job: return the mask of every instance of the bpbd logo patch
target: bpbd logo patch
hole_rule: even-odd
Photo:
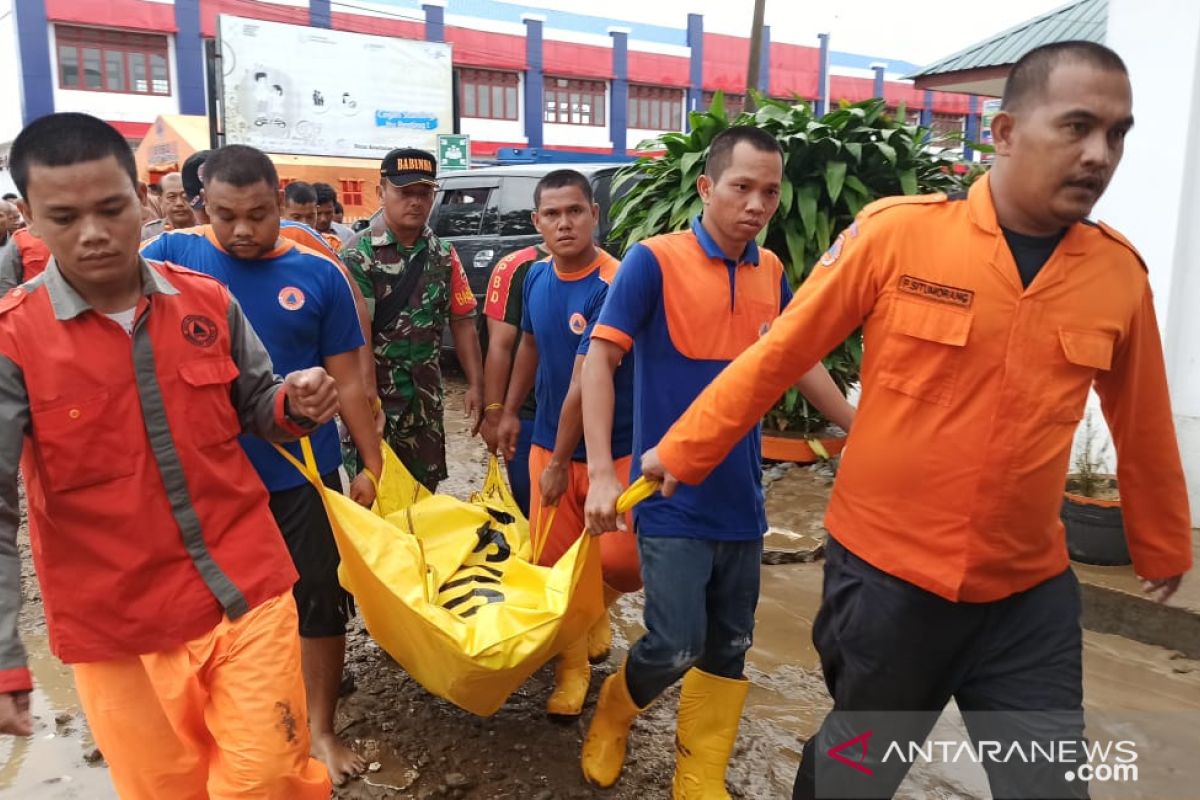
[[[192,344],[201,347],[209,347],[217,340],[218,330],[215,322],[206,316],[194,315],[188,315],[182,320],[181,327],[183,336]]]

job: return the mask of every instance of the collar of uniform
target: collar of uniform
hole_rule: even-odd
[[[432,233],[432,229],[426,226],[412,247],[408,248],[401,244],[388,226],[384,224],[381,231],[373,231],[371,237],[371,243],[373,247],[381,247],[394,244],[400,252],[406,256],[410,256],[418,252],[422,245],[428,246],[428,240]]]
[[[730,261],[709,233],[702,224],[702,218],[699,214],[693,219],[691,229],[701,247],[710,258],[715,258],[727,263]],[[759,248],[755,240],[750,240],[738,261],[739,264],[743,263],[758,266],[760,262]]]
[[[968,192],[968,213],[973,223],[988,233],[997,237],[1002,235],[1002,229],[999,223],[990,185],[990,173],[987,173],[973,183]],[[1078,255],[1086,252],[1086,247],[1084,226],[1079,222],[1070,226],[1059,245],[1063,252]]]
[[[46,267],[44,282],[57,320],[65,321],[75,318],[92,308],[65,279],[52,258]],[[139,258],[139,263],[144,295],[149,296],[153,294],[175,295],[179,293],[166,277],[149,266],[145,259]]]

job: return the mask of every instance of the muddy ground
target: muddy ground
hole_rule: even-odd
[[[340,731],[373,762],[373,771],[336,792],[335,797],[358,800],[451,798],[459,800],[561,800],[592,797],[613,800],[654,800],[670,796],[676,690],[662,697],[635,725],[625,774],[614,790],[598,791],[583,782],[579,767],[580,746],[602,679],[619,665],[627,645],[641,633],[640,594],[624,598],[614,609],[615,649],[608,662],[596,668],[582,722],[564,725],[548,720],[543,710],[553,679],[549,667],[538,672],[495,716],[483,720],[429,695],[373,643],[357,622],[349,636],[347,671],[356,688],[342,700],[338,723]],[[765,566],[755,642],[746,671],[752,686],[728,778],[731,793],[740,800],[788,798],[802,740],[815,729],[829,705],[809,635],[821,592],[820,562],[784,554],[778,566]],[[0,797],[39,800],[108,800],[116,796],[88,736],[67,669],[48,653],[41,607],[23,535],[26,603],[20,621],[35,673],[35,736],[26,741],[0,737]],[[1159,745],[1194,753],[1200,746],[1200,665],[1165,650],[1090,632],[1085,635],[1085,683],[1089,706],[1188,712],[1167,728]],[[767,470],[769,522],[777,530],[768,539],[768,546],[803,552],[820,542],[822,516],[833,475],[824,468],[774,468]],[[487,464],[482,446],[470,438],[461,413],[462,381],[451,378],[447,417],[451,478],[440,488],[462,498],[481,485]],[[915,799],[988,797],[981,770],[964,776],[915,769],[898,796]],[[1144,791],[1111,794],[1097,786],[1093,797],[1155,798],[1200,796],[1173,790],[1191,785],[1184,756],[1178,775],[1166,773],[1165,784],[1146,784]],[[943,720],[953,730],[954,713]]]

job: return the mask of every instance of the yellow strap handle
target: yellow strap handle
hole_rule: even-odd
[[[627,488],[618,499],[616,509],[619,514],[624,514],[659,490],[660,482],[642,476]]]
[[[533,564],[539,564],[550,533],[557,513],[557,506],[549,507],[549,514],[545,506],[539,505],[538,513],[533,530],[534,536],[534,551]]]
[[[303,463],[278,443],[272,444],[282,456],[315,485],[321,486],[321,479],[310,439],[306,436],[299,440],[304,460]]]
[[[617,514],[627,514],[634,506],[653,495],[661,487],[659,482],[640,477],[624,491],[618,499],[616,506]],[[550,507],[548,515],[544,506],[539,506],[538,515],[533,527],[534,541],[534,553],[533,564],[539,563],[551,529],[557,512],[557,507]]]

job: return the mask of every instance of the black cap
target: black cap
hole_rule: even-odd
[[[187,158],[181,167],[181,176],[185,193],[191,202],[193,209],[200,206],[200,196],[203,186],[202,165],[211,154],[212,150],[203,150],[196,152]]]
[[[380,175],[396,187],[401,187],[416,183],[436,184],[437,161],[430,152],[414,148],[399,148],[388,153],[381,162]]]

